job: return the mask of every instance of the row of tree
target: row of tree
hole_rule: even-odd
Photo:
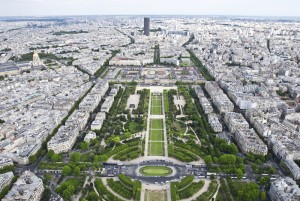
[[[193,50],[188,50],[188,53],[189,51],[191,61],[195,64],[202,75],[207,81],[213,81],[215,80],[213,76],[211,76],[207,69],[197,57],[192,51]]]
[[[138,107],[135,109],[133,109],[132,113],[135,114],[145,115],[148,111],[148,107],[145,107],[146,102],[148,106],[150,94],[150,90],[148,89],[144,89],[142,90],[137,91],[137,92],[140,96]]]

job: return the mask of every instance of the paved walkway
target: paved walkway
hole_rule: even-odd
[[[217,180],[218,184],[218,188],[214,196],[213,197],[215,201],[220,187],[220,183],[219,179]],[[229,194],[231,195],[231,193]],[[232,197],[233,196],[231,196],[231,197]]]
[[[194,130],[190,125],[189,127],[194,134],[197,139],[197,141],[201,146],[201,142]]]
[[[151,103],[152,105],[151,101],[152,97],[151,90],[150,91],[150,95],[149,99],[148,112],[147,124],[147,128],[145,138],[145,145],[144,156],[147,157],[149,152],[148,153],[149,145],[149,140],[150,124],[151,108]]]
[[[93,184],[93,188],[97,195],[100,196],[96,188],[94,183],[95,179],[94,177],[91,181]]]
[[[165,108],[164,103],[164,97],[162,93],[162,106],[163,122],[164,138],[164,145],[165,157],[168,157],[168,141],[167,143],[168,139],[167,136],[166,121],[165,111],[164,106]]]
[[[142,184],[141,196],[140,200],[143,201],[145,201],[145,186],[146,186],[143,181]]]

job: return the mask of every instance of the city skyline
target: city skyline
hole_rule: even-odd
[[[249,2],[245,0],[236,1],[234,0],[215,0],[211,1],[205,0],[194,0],[182,1],[178,0],[172,1],[168,0],[164,1],[152,0],[154,1],[144,0],[140,1],[134,0],[127,1],[121,0],[113,0],[105,2],[101,2],[94,0],[87,1],[79,0],[69,0],[61,1],[55,0],[51,1],[45,0],[14,0],[8,1],[0,0],[1,4],[0,12],[0,16],[39,16],[62,15],[163,15],[217,15],[252,16],[291,17],[300,17],[299,13],[297,9],[300,5],[300,1],[292,0],[283,1],[279,0],[267,0],[263,2],[256,0]]]
[[[297,11],[300,3],[295,0],[265,0],[261,2],[257,0],[150,0],[0,0],[0,201],[22,200],[39,201],[208,201],[255,201],[300,200],[300,17]]]

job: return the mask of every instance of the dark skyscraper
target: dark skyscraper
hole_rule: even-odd
[[[150,18],[144,18],[144,35],[149,36],[150,34]]]

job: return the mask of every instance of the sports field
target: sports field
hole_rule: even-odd
[[[160,95],[152,95],[151,98],[151,115],[162,115],[162,96]]]
[[[145,196],[146,200],[147,201],[167,201],[167,195],[166,191],[154,191],[146,190]]]

